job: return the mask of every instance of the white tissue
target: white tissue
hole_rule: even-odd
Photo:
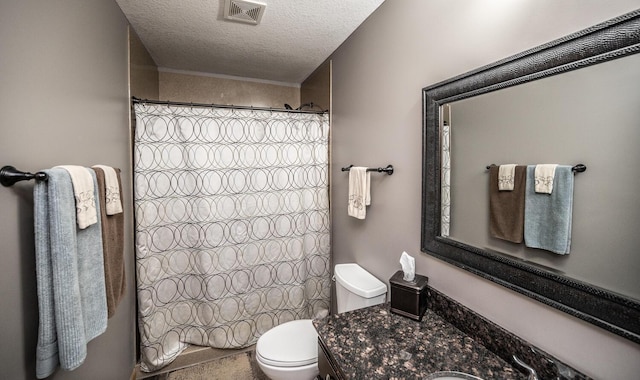
[[[405,252],[403,252],[400,259],[400,263],[402,268],[403,274],[403,280],[410,282],[413,282],[415,278],[415,258],[409,255]]]

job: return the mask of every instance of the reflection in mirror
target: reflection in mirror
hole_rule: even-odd
[[[640,199],[637,195],[640,179],[636,174],[640,161],[640,150],[636,146],[640,140],[640,92],[637,88],[640,79],[640,14],[638,10],[593,27],[428,87],[423,90],[424,136],[422,235],[422,251],[636,342],[640,342],[640,285],[636,278],[640,268],[640,257],[636,254],[640,239],[634,228],[640,224]],[[573,218],[570,255],[560,255],[489,237],[488,176],[487,165],[509,163],[528,165],[555,163],[566,165],[587,164],[588,171],[575,177]]]
[[[445,237],[449,237],[450,233],[451,215],[451,153],[451,110],[450,105],[446,104],[440,107],[440,112],[442,123],[440,127],[441,131],[440,140],[441,138],[441,169],[442,173],[441,180],[441,236]]]
[[[450,222],[448,236],[444,232],[444,219],[442,235],[466,244],[502,252],[562,272],[566,275],[640,300],[640,282],[636,279],[640,271],[640,256],[635,253],[640,244],[640,235],[636,232],[640,223],[640,199],[636,191],[640,186],[640,179],[633,168],[640,167],[640,128],[637,124],[640,120],[640,53],[619,59],[458,101],[442,107],[451,108],[451,128],[455,133],[455,150],[449,161],[442,160],[442,201],[444,211],[445,193],[450,193]],[[588,171],[575,177],[570,255],[560,255],[489,237],[489,176],[485,165],[506,163],[531,164],[555,163],[572,165],[580,162],[588,165]],[[443,127],[441,147],[443,156],[451,151],[450,132]]]

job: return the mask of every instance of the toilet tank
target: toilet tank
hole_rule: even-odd
[[[337,312],[341,313],[357,309],[380,304],[385,302],[387,289],[385,284],[357,264],[353,263],[337,264],[334,271],[336,282],[336,294]]]

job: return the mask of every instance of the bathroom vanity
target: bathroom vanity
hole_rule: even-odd
[[[321,379],[423,379],[437,371],[457,371],[473,375],[483,379],[527,379],[528,372],[516,364],[512,358],[513,354],[536,370],[540,379],[589,379],[587,377],[468,309],[429,287],[429,306],[421,322],[391,312],[389,303],[329,316],[312,322],[318,333],[318,363]]]

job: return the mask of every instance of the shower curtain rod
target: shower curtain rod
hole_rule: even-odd
[[[326,110],[322,111],[300,110],[288,109],[284,108],[262,107],[245,106],[223,105],[216,104],[194,103],[182,102],[141,99],[132,96],[132,103],[148,104],[167,105],[182,106],[193,107],[216,108],[237,109],[248,110],[271,111],[294,113],[323,114],[329,112]]]

